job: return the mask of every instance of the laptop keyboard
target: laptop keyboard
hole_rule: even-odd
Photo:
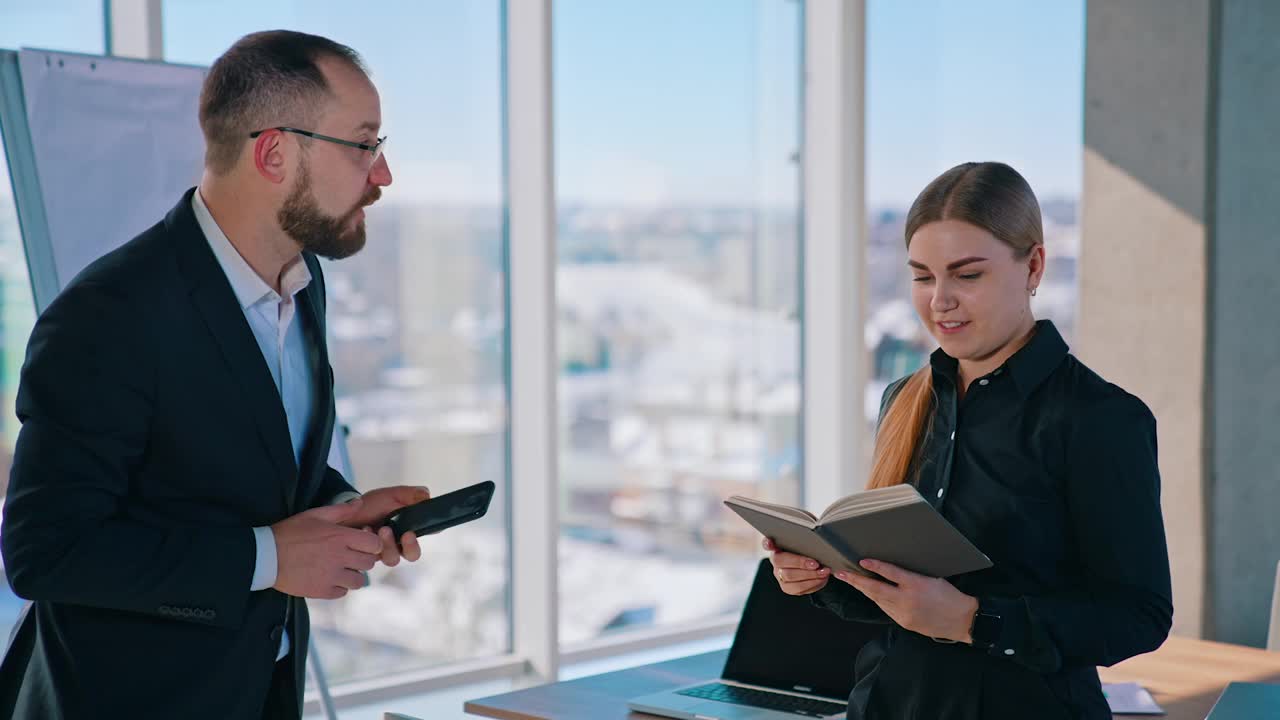
[[[824,717],[841,713],[846,711],[847,705],[762,690],[719,683],[718,682],[677,691],[677,694],[703,699],[786,712],[808,717]]]

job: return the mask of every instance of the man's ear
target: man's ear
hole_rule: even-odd
[[[288,178],[288,150],[285,146],[284,133],[278,130],[267,130],[256,138],[252,147],[252,151],[254,166],[259,175],[273,184],[283,183]]]

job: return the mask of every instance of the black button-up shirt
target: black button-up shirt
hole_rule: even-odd
[[[1003,628],[992,649],[940,643],[898,627],[859,591],[835,579],[812,598],[851,621],[888,623],[885,635],[861,649],[856,660],[857,685],[850,699],[850,720],[1037,718],[1111,718],[1095,669],[1157,648],[1169,634],[1172,612],[1170,573],[1159,496],[1155,420],[1143,402],[1095,374],[1072,356],[1052,322],[1040,321],[1031,340],[998,369],[973,381],[959,400],[957,361],[939,350],[930,358],[936,400],[912,481],[939,512],[993,561],[993,568],[949,578],[958,589],[978,598],[983,610],[1001,615]],[[887,388],[880,416],[903,383],[899,380]]]

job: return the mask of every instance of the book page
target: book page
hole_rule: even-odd
[[[817,522],[817,518],[807,511],[798,508],[772,503],[736,495],[726,499],[726,503],[745,507],[783,519],[796,522],[812,529]]]
[[[818,517],[822,523],[863,514],[881,509],[910,503],[922,499],[914,486],[904,484],[900,485],[857,492],[835,501]]]

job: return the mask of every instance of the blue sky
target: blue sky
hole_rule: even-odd
[[[557,182],[563,202],[618,205],[789,204],[795,201],[795,168],[787,161],[798,140],[799,6],[792,0],[556,0],[555,33]],[[1041,196],[1077,196],[1081,174],[1084,0],[867,0],[867,196],[872,207],[905,206],[927,181],[954,163],[974,159],[1003,159],[1023,171]],[[496,202],[501,196],[499,6],[496,0],[386,0],[356,14],[351,3],[326,0],[164,0],[165,55],[171,60],[207,64],[239,35],[259,28],[286,27],[320,33],[350,44],[366,56],[382,93],[396,196],[419,203]],[[0,47],[30,46],[102,52],[102,0],[5,0],[0,10]]]
[[[868,1],[867,96],[867,165],[869,201],[874,204],[905,204],[932,178],[951,165],[970,160],[1003,160],[1020,169],[1040,196],[1078,196],[1082,178],[1084,0],[1023,1],[1019,0],[872,0]]]

